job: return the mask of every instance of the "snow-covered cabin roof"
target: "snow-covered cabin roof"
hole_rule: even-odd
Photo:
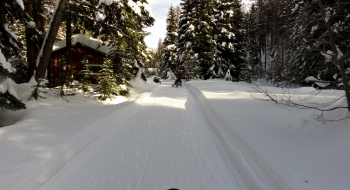
[[[76,34],[72,36],[72,45],[74,45],[77,43],[79,43],[86,46],[96,50],[105,54],[108,54],[109,50],[109,48],[106,44],[106,42],[103,46],[103,41],[98,39],[93,38],[82,34]],[[66,47],[66,40],[61,40],[63,41],[56,42],[53,47],[52,52],[56,51],[65,47]]]

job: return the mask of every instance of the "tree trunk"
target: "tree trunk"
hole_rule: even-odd
[[[36,63],[38,67],[37,66],[37,71],[35,77],[36,80],[38,81],[39,78],[45,78],[46,71],[49,63],[53,45],[58,32],[59,27],[62,22],[64,13],[65,8],[66,10],[67,2],[69,0],[59,0],[58,5],[50,24],[48,31],[46,34],[43,44],[40,51],[39,56]]]
[[[30,79],[34,74],[36,58],[35,57],[35,42],[34,40],[35,36],[35,32],[33,28],[26,26],[25,30],[26,40],[26,54],[28,66],[28,76],[27,80],[29,81]],[[32,18],[34,18],[34,10],[33,5],[35,5],[34,2],[34,0],[27,0],[25,8],[25,12]]]
[[[65,16],[67,16],[66,31],[66,43],[67,53],[66,57],[67,57],[67,69],[68,77],[67,75],[68,80],[73,80],[73,78],[72,73],[73,75],[72,67],[73,63],[72,56],[72,17],[71,13],[69,13]]]
[[[40,33],[37,38],[35,50],[35,60],[37,60],[40,52],[40,50],[43,44],[45,32],[45,24],[43,15],[44,13],[43,0],[35,0],[36,4],[35,3],[34,22],[35,20],[37,31],[38,29]]]
[[[43,42],[43,35],[45,32],[44,27],[43,8],[43,4],[42,0],[27,0],[27,1],[25,5],[25,12],[34,20],[36,27],[36,29],[41,33],[38,35],[34,28],[26,27],[26,46],[27,51],[26,53],[28,65],[28,82],[34,74],[34,72],[36,68],[36,61],[41,47]]]

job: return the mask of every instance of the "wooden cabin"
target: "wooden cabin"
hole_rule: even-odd
[[[83,68],[82,61],[85,55],[88,59],[88,63],[90,74],[90,80],[93,84],[97,84],[98,73],[103,63],[104,59],[108,53],[109,49],[102,41],[91,37],[79,34],[72,36],[72,64],[71,66],[74,80],[80,81],[81,77],[80,72]],[[64,57],[66,57],[67,50],[66,45],[66,41],[64,40],[58,42],[54,44],[49,64],[47,73],[47,77],[49,81],[49,86],[56,86],[59,84],[60,76],[61,71],[64,70],[65,66],[63,62]]]

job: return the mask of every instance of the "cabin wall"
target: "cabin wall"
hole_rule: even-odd
[[[97,64],[102,65],[105,57],[106,57],[104,54],[90,48],[82,45],[81,44],[77,44],[73,46],[72,47],[72,62],[73,62],[71,67],[73,72],[73,76],[74,80],[76,80],[80,81],[81,76],[79,74],[83,67],[82,62],[84,56],[88,56],[87,57],[89,64]],[[63,69],[62,60],[62,56],[66,57],[67,49],[68,48],[62,48],[62,49],[52,52],[49,65],[48,70],[47,76],[49,81],[50,86],[55,86],[59,85],[60,73],[62,72],[59,72]],[[96,83],[97,76],[92,74],[91,79],[91,83]]]

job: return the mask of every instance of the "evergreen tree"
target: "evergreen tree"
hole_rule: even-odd
[[[208,79],[211,77],[215,76],[213,68],[215,67],[215,62],[214,57],[216,56],[215,43],[213,35],[213,31],[215,23],[214,24],[213,19],[209,14],[209,10],[211,9],[212,5],[209,0],[205,0],[207,1],[202,1],[196,5],[192,11],[192,15],[195,19],[193,22],[195,39],[192,43],[192,49],[194,53],[198,54],[198,63],[201,70],[200,73],[202,79]]]
[[[244,37],[243,22],[244,16],[242,10],[242,4],[241,0],[234,0],[233,3],[233,12],[232,33],[235,35],[234,40],[233,47],[234,45],[234,53],[232,54],[233,60],[237,69],[235,74],[234,72],[234,76],[237,76],[238,81],[242,80],[247,81],[248,79],[248,75],[250,79],[250,67],[248,67],[246,60],[246,52],[244,46]],[[228,4],[228,2],[230,1],[226,0]],[[229,14],[231,14],[230,12],[229,10]]]
[[[349,12],[350,2],[345,2],[340,0],[328,1],[324,1],[318,0],[309,2],[297,1],[293,1],[298,5],[293,10],[297,15],[295,22],[295,26],[293,29],[292,36],[299,42],[295,52],[301,57],[302,63],[299,68],[310,72],[313,76],[317,76],[321,80],[333,82],[333,87],[343,86],[348,103],[348,109],[350,110],[349,76],[350,64],[349,58],[350,56],[349,46],[350,40],[349,36],[350,10]],[[310,68],[315,68],[311,72]],[[299,30],[299,35],[296,31]]]
[[[101,93],[101,95],[98,99],[105,100],[108,98],[112,98],[112,95],[119,95],[119,91],[121,88],[117,85],[115,75],[114,77],[113,70],[113,65],[110,59],[105,59],[104,63],[100,72],[101,75],[100,76],[98,81],[98,85],[95,87],[95,91]]]
[[[200,75],[200,68],[198,63],[196,63],[198,54],[194,54],[194,52],[190,49],[187,50],[183,52],[184,55],[183,60],[184,60],[183,63],[184,72],[183,74],[185,79],[189,81],[192,79],[198,79]]]
[[[180,17],[182,10],[181,12],[181,8],[180,5],[177,5],[175,9],[176,16],[178,23],[177,21],[177,26],[179,23]],[[176,27],[179,28],[179,26]]]
[[[246,42],[246,47],[248,55],[247,60],[251,68],[252,66],[252,72],[259,78],[265,77],[266,80],[271,82],[276,85],[289,85],[298,78],[297,74],[292,72],[294,66],[290,61],[293,54],[290,52],[295,42],[289,41],[290,33],[288,30],[292,27],[292,23],[295,15],[291,15],[290,11],[295,5],[291,3],[291,0],[260,0],[253,4],[249,12],[245,18]]]
[[[80,73],[82,77],[81,80],[82,85],[81,88],[82,91],[85,92],[89,91],[89,84],[91,83],[89,79],[90,75],[90,72],[88,66],[88,60],[86,56],[85,55],[82,61],[83,68]]]
[[[162,56],[164,47],[162,43],[162,39],[159,39],[157,48],[154,55],[153,59],[154,63],[154,68],[160,68],[161,63],[162,59]]]
[[[229,2],[220,0],[215,0],[215,3],[212,12],[214,19],[215,25],[214,38],[216,42],[216,51],[217,57],[216,62],[218,71],[219,67],[225,74],[229,68],[233,68],[236,63],[235,56],[234,58],[235,50],[235,43],[237,42],[236,37],[234,31],[234,25],[233,27],[234,19],[233,2]],[[225,76],[220,76],[223,77]]]
[[[193,50],[193,44],[196,36],[195,35],[194,20],[197,19],[193,17],[192,11],[196,5],[197,2],[193,1],[187,1],[183,0],[180,4],[182,11],[180,15],[179,26],[177,40],[176,44],[177,56],[177,67],[180,68],[186,68],[184,67],[185,59],[185,55],[189,54],[185,52],[190,52],[192,51],[194,55],[195,53]],[[198,64],[197,60],[196,60],[190,63],[197,64]],[[198,59],[198,57],[195,58]]]
[[[150,58],[145,44],[144,39],[147,34],[143,29],[152,25],[154,20],[150,15],[149,11],[145,8],[144,4],[148,4],[146,0],[143,0],[133,6],[130,5],[131,1],[124,1],[105,2],[100,4],[101,12],[104,16],[103,21],[98,23],[101,29],[96,31],[95,35],[101,36],[102,40],[108,41],[110,47],[110,51],[108,57],[113,63],[113,70],[116,75],[118,85],[130,85],[129,81],[133,76],[133,61],[136,60],[139,67],[143,67],[145,62]],[[110,27],[101,27],[104,25],[112,26]]]
[[[328,52],[337,52],[332,49],[329,39],[329,32],[327,31],[326,24],[328,23],[336,33],[334,41],[343,55],[348,55],[349,38],[343,38],[349,34],[347,24],[350,21],[346,15],[350,15],[348,9],[350,3],[341,1],[334,1],[326,5],[328,10],[329,17],[325,24],[319,5],[316,1],[309,2],[296,1],[292,2],[297,5],[293,12],[295,16],[291,33],[291,41],[293,40],[296,45],[293,51],[294,56],[292,57],[292,61],[297,64],[294,68],[297,70],[293,72],[302,74],[298,79],[300,84],[307,76],[313,76],[321,80],[328,81],[337,81],[341,75],[339,70],[330,59],[324,58],[329,56],[332,57],[332,53]],[[349,63],[348,62],[344,68],[348,68]]]
[[[248,13],[245,14],[245,18],[243,24],[244,24],[245,34],[245,41],[247,57],[247,62],[252,68],[252,74],[257,78],[261,78],[263,75],[263,68],[260,63],[260,56],[258,32],[259,31],[258,22],[258,15],[257,11],[256,4],[252,4]]]
[[[215,66],[215,60],[216,54],[215,45],[215,41],[213,38],[213,31],[215,27],[212,16],[208,14],[212,7],[212,2],[209,0],[195,0],[193,1],[183,1],[181,4],[182,11],[180,16],[178,38],[177,44],[178,64],[177,62],[179,68],[184,68],[185,59],[187,52],[193,52],[193,55],[199,55],[194,58],[197,60],[191,62],[198,65],[197,69],[200,69],[200,78],[207,79],[216,75],[213,69]]]
[[[175,71],[176,69],[176,45],[178,26],[178,22],[175,10],[172,5],[169,9],[167,20],[167,26],[166,30],[167,30],[166,36],[163,43],[164,48],[163,50],[162,61],[162,65],[161,70],[163,74],[162,73],[162,78],[166,78],[168,76],[166,76],[168,71]]]
[[[33,89],[31,95],[28,99],[29,100],[33,99],[33,97],[36,101],[39,97],[45,99],[47,98],[43,95],[41,94],[45,94],[49,92],[45,90],[46,84],[49,82],[45,79],[39,79],[39,80],[36,84],[32,86]],[[34,77],[32,77],[31,81],[29,81],[30,83],[35,81]]]
[[[212,13],[215,21],[215,25],[214,38],[216,42],[216,50],[215,55],[217,66],[216,70],[220,69],[222,73],[226,73],[229,68],[230,72],[233,81],[246,80],[249,72],[247,71],[246,54],[244,46],[243,19],[243,14],[242,9],[241,0],[216,0],[214,3],[214,8],[212,9]]]
[[[15,56],[19,56],[21,52],[22,44],[17,39],[15,34],[8,29],[8,22],[12,21],[16,18],[23,21],[26,23],[32,22],[31,21],[30,17],[26,14],[24,12],[23,2],[21,1],[4,0],[0,2],[0,90],[0,108],[3,109],[16,111],[14,110],[26,109],[25,105],[19,100],[15,91],[12,85],[11,77],[15,70],[8,61],[8,58]]]

